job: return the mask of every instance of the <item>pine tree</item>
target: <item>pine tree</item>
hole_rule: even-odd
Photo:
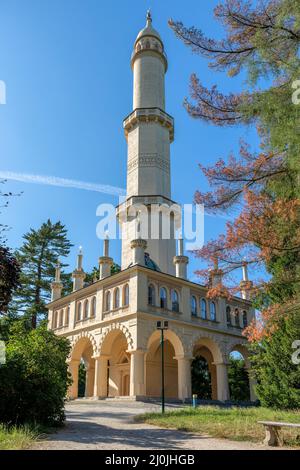
[[[16,257],[21,267],[20,283],[20,287],[16,290],[14,298],[10,307],[10,311],[24,316],[25,320],[30,320],[32,328],[36,328],[37,321],[46,316],[46,303],[50,301],[51,283],[54,277],[57,260],[68,255],[72,246],[67,237],[67,232],[64,225],[59,222],[53,223],[49,220],[42,224],[38,230],[32,229],[24,235],[24,242],[22,246],[16,253]]]
[[[20,269],[19,265],[16,259],[13,255],[9,248],[4,246],[0,246],[0,314],[5,315],[7,312],[7,308],[12,296],[14,289],[16,289],[19,283]]]

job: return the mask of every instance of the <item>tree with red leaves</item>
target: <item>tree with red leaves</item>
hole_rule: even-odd
[[[225,38],[221,40],[207,38],[201,30],[194,27],[187,28],[180,22],[170,20],[169,24],[175,33],[193,52],[209,60],[209,66],[216,71],[226,72],[231,78],[246,70],[248,77],[246,91],[224,95],[215,85],[208,89],[194,73],[190,80],[190,99],[185,99],[184,106],[191,117],[218,126],[255,126],[260,140],[260,150],[254,153],[246,142],[241,142],[239,156],[231,155],[226,159],[220,159],[211,167],[200,166],[212,189],[208,192],[195,191],[195,204],[204,204],[206,211],[215,213],[226,212],[238,207],[239,213],[233,222],[228,222],[225,233],[194,252],[195,256],[207,260],[210,267],[217,260],[223,275],[222,283],[209,288],[208,295],[212,297],[219,295],[233,296],[241,289],[233,273],[246,263],[254,273],[264,266],[270,275],[270,280],[259,279],[247,284],[255,306],[261,309],[261,319],[250,325],[244,332],[255,346],[259,346],[256,352],[260,358],[260,371],[267,367],[259,353],[267,350],[280,328],[284,331],[282,321],[290,321],[293,315],[300,316],[300,112],[300,104],[293,97],[300,75],[300,4],[298,0],[262,0],[257,2],[244,0],[225,0],[215,8],[214,14],[225,30]],[[263,381],[261,397],[267,405],[266,392],[270,387],[269,379],[277,374],[273,371],[269,374],[262,373],[259,378]],[[288,391],[277,403],[300,404],[300,397],[296,391],[292,398]],[[210,271],[206,269],[197,272],[209,285]],[[284,370],[278,370],[278,384],[283,383]],[[280,392],[273,384],[272,401]],[[300,334],[296,327],[293,331],[295,335]],[[285,361],[290,361],[290,357],[285,357]]]

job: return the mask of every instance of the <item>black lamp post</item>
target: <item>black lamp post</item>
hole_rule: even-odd
[[[165,399],[164,378],[164,330],[168,330],[168,321],[157,321],[157,329],[161,331],[161,395],[162,413],[166,412],[165,411]]]

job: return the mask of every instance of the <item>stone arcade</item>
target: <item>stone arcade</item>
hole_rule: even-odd
[[[242,298],[235,297],[229,303],[223,296],[211,302],[206,296],[207,288],[186,279],[188,259],[183,252],[183,241],[179,242],[179,249],[177,255],[174,233],[167,239],[136,236],[137,213],[125,221],[120,215],[138,203],[150,207],[162,205],[169,207],[173,204],[170,191],[170,144],[174,138],[174,120],[165,110],[164,78],[167,68],[167,60],[160,34],[153,28],[151,16],[148,12],[146,27],[140,31],[135,42],[131,62],[134,80],[133,93],[133,111],[124,119],[124,130],[128,145],[127,178],[127,197],[122,206],[117,208],[117,217],[122,228],[130,237],[122,240],[122,271],[111,276],[110,269],[113,261],[109,256],[109,240],[104,240],[104,253],[99,259],[99,279],[88,286],[84,285],[85,274],[83,269],[82,254],[78,255],[77,266],[73,273],[73,292],[61,298],[60,266],[57,267],[55,280],[52,284],[52,300],[49,306],[49,328],[70,340],[72,347],[69,359],[69,366],[73,379],[68,396],[74,400],[78,395],[78,372],[80,361],[84,361],[86,372],[85,396],[97,398],[128,396],[134,399],[160,396],[160,335],[155,326],[158,320],[168,320],[169,328],[165,333],[165,394],[168,399],[191,399],[191,362],[200,355],[207,363],[211,379],[211,398],[223,401],[229,400],[228,373],[229,354],[235,350],[242,354],[248,367],[246,341],[241,331],[255,316],[245,288],[249,283],[245,266],[241,286]],[[222,273],[217,266],[211,272],[211,283],[218,282]],[[250,378],[250,398],[255,401],[253,386]]]

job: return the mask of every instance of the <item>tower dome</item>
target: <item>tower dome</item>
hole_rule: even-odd
[[[135,42],[135,44],[143,37],[153,37],[157,38],[162,44],[162,41],[159,33],[153,28],[152,23],[152,18],[150,10],[147,11],[146,20],[146,26],[139,32]]]

